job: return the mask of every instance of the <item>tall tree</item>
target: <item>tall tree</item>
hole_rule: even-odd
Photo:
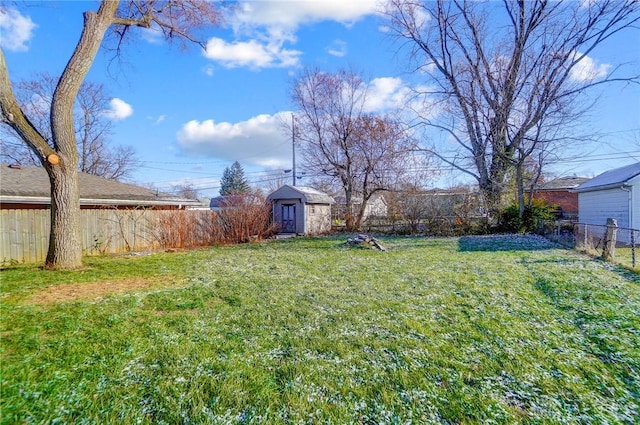
[[[219,192],[221,196],[230,195],[237,195],[248,194],[250,190],[249,184],[245,176],[244,170],[238,161],[235,161],[231,166],[225,168],[221,181],[221,188]]]
[[[78,153],[78,170],[87,173],[111,179],[122,179],[130,176],[139,164],[134,148],[130,146],[109,146],[108,139],[111,133],[112,120],[108,118],[106,113],[109,108],[110,98],[103,84],[85,81],[80,86],[74,109],[74,115]],[[51,108],[51,100],[58,80],[49,74],[40,72],[34,79],[17,83],[15,89],[16,98],[24,112],[28,111],[32,123],[52,147],[49,112]],[[33,152],[9,127],[3,126],[2,133],[0,158],[6,161],[27,165],[41,166],[40,162]]]
[[[406,162],[412,143],[399,122],[387,116],[373,116],[365,113],[364,109],[367,93],[367,86],[357,74],[343,70],[333,74],[315,70],[304,70],[294,83],[292,91],[292,99],[299,111],[295,124],[296,140],[300,143],[305,165],[313,174],[320,173],[339,182],[345,194],[346,226],[348,230],[359,229],[368,201],[377,192],[391,189],[406,170]],[[362,199],[361,203],[355,203],[356,197]]]
[[[531,154],[536,152],[535,143],[549,143],[549,136],[539,134],[542,121],[569,122],[579,113],[580,97],[589,87],[613,81],[637,81],[633,79],[622,79],[589,67],[589,54],[613,35],[625,29],[632,28],[638,22],[640,3],[634,0],[571,1],[519,0],[487,1],[441,0],[435,1],[389,0],[387,10],[393,32],[408,45],[415,69],[429,77],[429,88],[420,93],[439,108],[422,121],[430,127],[444,132],[459,144],[460,149],[454,160],[436,147],[433,152],[450,165],[476,178],[490,213],[496,217],[509,174]]]
[[[78,185],[78,149],[75,137],[76,132],[73,110],[79,90],[108,31],[112,29],[119,50],[126,38],[132,34],[132,27],[156,28],[169,40],[177,40],[184,43],[197,41],[194,31],[201,26],[218,22],[219,13],[214,3],[204,0],[162,1],[145,0],[128,1],[102,0],[97,11],[85,11],[83,28],[78,42],[56,85],[51,102],[50,115],[51,145],[33,123],[27,111],[23,110],[14,94],[3,50],[0,48],[0,106],[2,123],[10,126],[34,153],[47,171],[51,185],[51,228],[48,252],[45,267],[52,269],[67,269],[81,266],[80,213]]]
[[[190,183],[186,183],[174,186],[173,190],[175,194],[183,198],[197,200],[198,198],[198,191],[194,185]]]

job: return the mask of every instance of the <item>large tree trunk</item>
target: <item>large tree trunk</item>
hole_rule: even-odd
[[[80,267],[82,254],[78,176],[78,155],[73,116],[73,107],[80,87],[93,62],[107,29],[113,21],[118,1],[104,1],[97,12],[85,12],[84,17],[84,26],[79,42],[60,79],[53,96],[51,111],[51,126],[54,145],[60,156],[60,164],[46,167],[51,185],[51,228],[49,248],[45,267],[52,269],[68,269]]]
[[[81,263],[82,247],[80,229],[80,213],[78,179],[78,172],[72,167],[64,170],[59,166],[49,166],[48,169],[51,186],[51,228],[48,251],[45,266],[50,269],[70,269],[79,267]]]

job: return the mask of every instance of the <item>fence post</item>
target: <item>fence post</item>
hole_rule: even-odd
[[[615,258],[615,252],[616,238],[618,226],[616,220],[612,218],[607,218],[607,228],[605,233],[603,251],[602,258],[605,260],[609,260]]]
[[[587,232],[588,232],[588,228],[587,224],[584,224],[584,235],[583,246],[586,250],[588,248],[588,244],[587,246],[588,241],[588,237]]]
[[[636,251],[635,253],[636,247],[635,231],[634,229],[630,229],[631,235],[631,242],[632,262],[632,267],[635,268],[636,266]]]

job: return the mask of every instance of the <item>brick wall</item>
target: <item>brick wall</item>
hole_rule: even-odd
[[[560,190],[556,191],[539,191],[534,194],[534,199],[543,199],[550,204],[559,205],[564,214],[578,215],[578,194],[566,191],[567,190]]]

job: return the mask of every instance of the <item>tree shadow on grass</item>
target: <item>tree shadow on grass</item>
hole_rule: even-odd
[[[553,249],[559,247],[553,243],[540,235],[524,234],[503,234],[501,235],[466,236],[460,238],[458,242],[459,251],[465,252],[472,251],[528,251]]]

